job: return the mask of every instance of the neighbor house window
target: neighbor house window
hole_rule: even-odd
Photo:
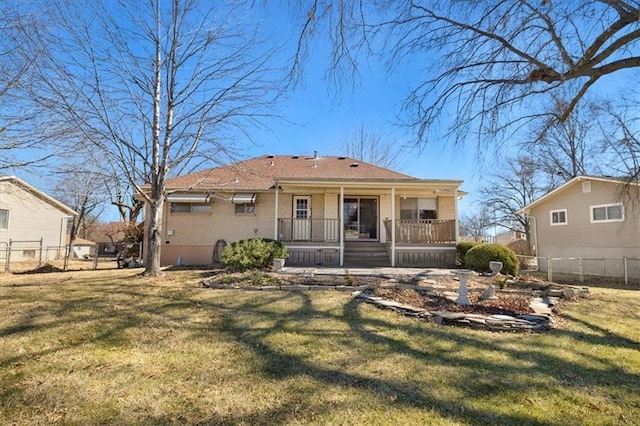
[[[23,250],[22,253],[23,258],[35,258],[36,251],[34,250]]]
[[[0,209],[0,229],[8,229],[9,211],[9,210],[4,209]]]
[[[566,225],[567,223],[567,212],[566,208],[561,210],[554,210],[550,211],[550,222],[551,226],[562,225]]]
[[[244,203],[242,204],[235,204],[235,213],[238,214],[251,214],[255,213],[255,203]]]
[[[612,222],[624,222],[624,211],[622,203],[615,203],[617,204],[599,205],[590,207],[591,211],[591,223]]]
[[[171,213],[209,213],[212,211],[211,204],[207,203],[189,203],[171,202]]]
[[[400,219],[414,220],[419,219],[437,219],[436,198],[409,198],[400,198]]]

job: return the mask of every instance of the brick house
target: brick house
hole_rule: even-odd
[[[458,189],[463,181],[420,179],[345,157],[267,155],[167,180],[167,194],[162,226],[161,265],[175,264],[179,257],[184,264],[211,264],[217,241],[231,242],[252,237],[272,238],[285,243],[289,253],[287,265],[399,266],[437,267],[454,266],[457,236],[457,201],[464,193]]]

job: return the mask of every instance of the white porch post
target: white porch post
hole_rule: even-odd
[[[459,224],[458,203],[458,192],[457,187],[454,192],[454,207],[455,217],[455,239],[456,245],[459,241]]]
[[[391,190],[391,267],[395,267],[396,253],[396,233],[395,202],[395,187],[392,187]]]
[[[278,184],[276,181],[275,190],[275,198],[274,219],[274,237],[273,239],[277,241],[279,240],[278,229],[278,222],[279,200],[279,191]]]
[[[344,221],[343,217],[344,211],[344,188],[342,185],[340,188],[339,211],[339,216],[340,248],[340,266],[344,266]]]

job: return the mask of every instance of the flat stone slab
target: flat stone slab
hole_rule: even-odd
[[[440,325],[453,325],[464,326],[491,331],[520,332],[538,332],[548,330],[551,326],[552,321],[550,316],[538,314],[510,315],[503,315],[499,314],[491,315],[485,315],[470,313],[443,311],[431,311],[413,306],[400,303],[395,301],[385,300],[376,296],[369,295],[364,293],[354,292],[354,297],[360,300],[371,303],[381,308],[391,309],[404,315],[416,317],[425,320],[430,320]]]

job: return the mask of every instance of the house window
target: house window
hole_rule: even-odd
[[[10,210],[4,209],[0,209],[0,229],[8,229],[9,211]]]
[[[566,208],[561,210],[554,210],[550,211],[550,222],[551,226],[562,225],[566,225],[567,223],[567,212]]]
[[[23,250],[22,253],[23,258],[35,258],[36,251],[34,250]]]
[[[209,213],[212,211],[211,204],[207,203],[191,203],[171,202],[171,213]]]
[[[245,203],[241,204],[235,204],[235,214],[254,214],[255,212],[255,203]]]
[[[617,222],[624,222],[624,209],[622,203],[615,203],[617,204],[599,205],[590,207],[591,211],[591,223]]]
[[[436,198],[401,198],[400,203],[400,219],[412,220],[423,219],[423,220],[430,219],[437,219]]]

